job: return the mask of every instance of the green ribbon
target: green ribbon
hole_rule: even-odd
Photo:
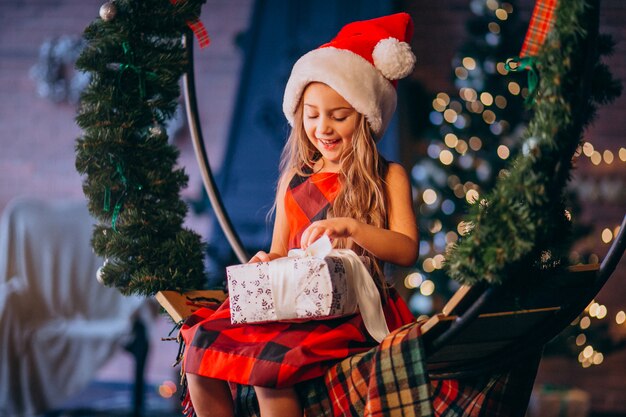
[[[128,193],[128,178],[124,175],[124,171],[121,163],[115,163],[116,168],[116,172],[112,175],[112,179],[118,176],[123,187],[123,192],[117,200],[113,210],[112,218],[111,222],[113,231],[117,232],[116,224],[123,205],[125,199]],[[105,187],[104,206],[104,212],[110,212],[110,204],[111,192],[110,187]],[[143,189],[140,184],[135,187],[139,190]],[[111,162],[113,163],[112,158],[111,156]]]
[[[118,85],[122,84],[121,83],[121,78],[125,71],[130,70],[136,74],[139,81],[140,98],[144,100],[146,93],[146,86],[145,82],[147,77],[153,79],[157,76],[154,72],[144,71],[140,66],[135,65],[134,54],[132,50],[128,41],[123,41],[122,46],[123,50],[126,61],[119,65],[118,79]]]
[[[536,95],[539,82],[539,74],[536,67],[534,57],[516,57],[514,58],[509,58],[505,64],[505,69],[511,72],[515,72],[523,70],[528,70],[528,86],[529,94],[525,101],[528,103],[533,103]]]

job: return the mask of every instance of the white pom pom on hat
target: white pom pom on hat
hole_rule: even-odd
[[[359,112],[364,115],[377,138],[382,137],[391,119],[397,105],[396,81],[407,76],[412,72],[416,59],[408,43],[413,35],[413,21],[407,13],[398,13],[373,19],[349,23],[341,29],[334,39],[301,57],[294,65],[286,87],[283,102],[283,110],[288,121],[293,126],[294,115],[304,90],[310,82],[321,82],[328,85],[340,94]]]

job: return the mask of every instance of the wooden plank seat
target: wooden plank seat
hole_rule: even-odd
[[[510,363],[526,352],[538,350],[550,339],[559,333],[553,333],[554,324],[564,312],[572,309],[572,302],[579,306],[578,296],[589,293],[600,265],[581,265],[570,268],[558,277],[539,277],[530,287],[519,292],[519,285],[485,286],[461,287],[440,313],[433,316],[422,325],[427,366],[431,379],[461,378],[489,372]],[[541,285],[540,280],[546,281],[547,285]]]

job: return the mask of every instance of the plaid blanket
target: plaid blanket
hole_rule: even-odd
[[[524,416],[535,377],[540,355],[535,355],[517,363],[505,372],[464,380],[447,380],[429,381],[425,368],[423,349],[420,333],[419,324],[414,323],[405,326],[393,332],[378,346],[366,352],[349,357],[330,369],[324,377],[301,383],[297,387],[307,417],[363,416],[368,417],[396,416],[411,417],[488,417],[505,416],[509,417]],[[254,390],[247,386],[237,386],[236,416],[259,417]]]

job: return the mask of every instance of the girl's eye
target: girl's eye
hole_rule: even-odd
[[[346,117],[334,117],[335,120],[340,122],[345,120],[347,119],[347,115]]]
[[[307,115],[305,116],[309,119],[314,119],[318,117],[317,115]]]

